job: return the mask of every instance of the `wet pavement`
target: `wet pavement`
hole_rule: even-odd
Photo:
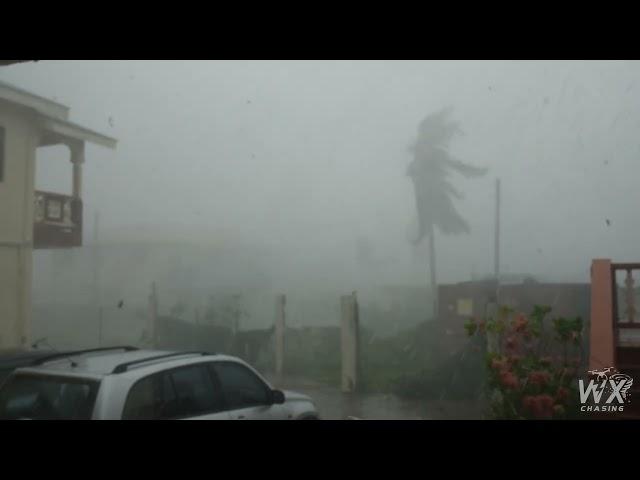
[[[320,413],[321,418],[327,420],[343,420],[352,417],[365,420],[395,420],[482,419],[482,411],[476,402],[431,401],[427,402],[403,399],[391,394],[344,394],[337,388],[298,378],[286,378],[280,381],[272,377],[270,380],[274,387],[286,390],[291,390],[308,395],[312,398]]]

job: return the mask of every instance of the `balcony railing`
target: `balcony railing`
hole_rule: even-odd
[[[72,196],[49,192],[35,191],[35,207],[33,241],[35,249],[54,248],[65,248],[82,246],[82,201]]]
[[[640,273],[640,263],[612,263],[611,267],[613,314],[614,340],[615,344],[619,346],[635,346],[640,345],[640,316],[636,304],[636,298],[640,299],[640,292],[635,286],[634,271],[636,274]]]

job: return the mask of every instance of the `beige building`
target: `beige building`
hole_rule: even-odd
[[[70,248],[82,245],[82,165],[84,161],[85,142],[89,142],[114,149],[117,141],[68,121],[70,108],[0,81],[0,348],[24,347],[30,344],[32,265],[32,249],[37,248]],[[71,195],[35,191],[35,180],[36,152],[39,146],[66,145],[69,149],[72,168],[72,180],[73,190]]]

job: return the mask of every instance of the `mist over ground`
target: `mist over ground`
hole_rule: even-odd
[[[71,107],[71,120],[119,139],[114,152],[88,144],[84,172],[85,247],[70,252],[38,251],[34,253],[34,301],[48,296],[89,298],[93,272],[94,220],[99,212],[102,281],[128,289],[143,300],[153,279],[167,296],[175,284],[193,289],[265,289],[299,295],[314,293],[332,295],[385,286],[428,287],[428,259],[426,242],[415,247],[409,241],[417,225],[414,195],[407,171],[419,124],[426,115],[450,105],[464,135],[451,140],[451,154],[467,163],[489,169],[480,179],[451,178],[453,184],[465,197],[454,204],[470,225],[470,235],[445,236],[436,231],[439,284],[463,281],[493,273],[494,183],[498,176],[502,181],[501,260],[503,273],[530,274],[542,280],[587,282],[591,259],[603,256],[626,262],[637,258],[636,241],[640,232],[634,206],[640,201],[636,180],[640,171],[639,157],[638,62],[490,61],[42,61],[3,68],[0,79]],[[71,166],[63,146],[38,151],[36,188],[70,193]],[[87,287],[64,290],[60,275],[73,264],[68,280]],[[113,292],[113,301],[127,292]]]

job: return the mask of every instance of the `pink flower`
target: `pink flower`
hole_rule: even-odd
[[[522,405],[524,409],[528,411],[532,411],[534,407],[535,401],[534,397],[530,395],[525,395],[522,399]]]
[[[557,416],[563,416],[565,413],[565,408],[561,405],[554,405],[553,408],[553,413]]]
[[[530,384],[538,386],[543,387],[550,381],[551,377],[550,373],[546,371],[536,371],[530,373],[528,379]]]
[[[556,399],[561,402],[563,402],[568,399],[570,392],[566,387],[565,387],[560,386],[556,392]]]
[[[550,418],[553,413],[554,400],[549,394],[538,395],[538,412],[539,418]]]
[[[502,362],[501,361],[497,359],[493,359],[491,362],[491,368],[495,370],[500,370],[502,366]]]
[[[514,323],[514,328],[515,332],[522,333],[520,332],[525,332],[528,326],[528,320],[524,315],[520,314]]]
[[[544,365],[549,366],[553,363],[553,358],[550,356],[547,356],[540,358],[540,363]]]
[[[523,407],[534,415],[534,417],[539,419],[550,418],[553,416],[554,410],[554,404],[553,399],[550,395],[545,394],[541,395],[523,397]]]
[[[521,361],[522,360],[522,356],[520,355],[514,355],[516,354],[509,356],[507,360],[510,365],[514,365]]]
[[[512,389],[517,389],[519,386],[519,381],[516,375],[511,372],[507,371],[503,371],[500,375],[500,380],[503,386]]]
[[[510,336],[506,338],[506,349],[512,351],[516,349],[517,347],[517,342],[515,338],[516,337]]]

